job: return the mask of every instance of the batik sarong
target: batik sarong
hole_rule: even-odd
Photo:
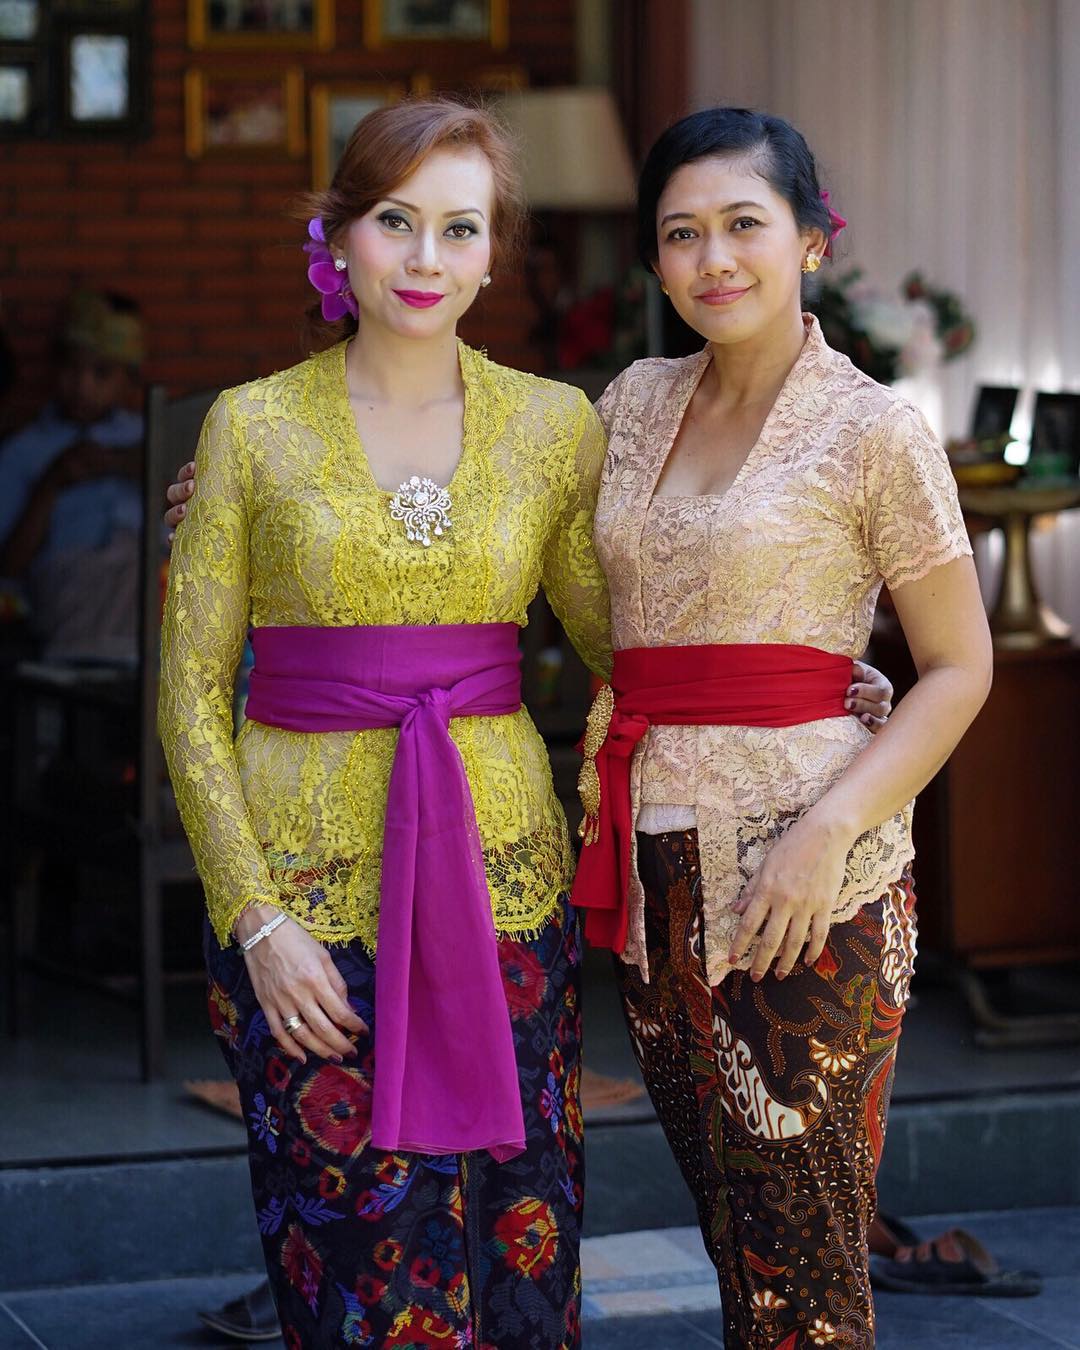
[[[651,983],[645,984],[635,968],[616,961],[626,1020],[639,1064],[669,1144],[695,1199],[706,1248],[718,1271],[728,1350],[798,1350],[833,1345],[859,1350],[874,1346],[874,1315],[868,1272],[867,1231],[876,1207],[875,1176],[882,1149],[901,1020],[913,967],[915,944],[914,896],[909,872],[849,921],[832,926],[825,949],[813,969],[799,962],[783,981],[770,972],[758,983],[737,969],[712,989],[706,980],[702,940],[701,881],[696,831],[637,837],[639,873],[646,897],[646,936]]]

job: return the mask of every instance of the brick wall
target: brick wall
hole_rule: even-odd
[[[238,382],[298,360],[300,319],[311,294],[304,275],[301,229],[284,216],[290,198],[310,186],[310,160],[188,160],[184,148],[184,69],[303,67],[307,86],[322,78],[408,81],[416,71],[432,76],[435,88],[461,87],[479,66],[510,64],[525,66],[534,85],[570,82],[574,76],[574,0],[510,0],[510,49],[485,53],[454,44],[406,44],[365,53],[361,32],[361,0],[336,0],[336,48],[327,52],[189,51],[186,40],[186,0],[153,0],[151,39],[151,136],[131,146],[116,143],[0,142],[0,295],[19,364],[19,382],[5,421],[19,420],[36,409],[46,392],[49,339],[58,307],[75,283],[114,287],[133,295],[144,309],[148,330],[147,379],[164,383],[174,392]],[[518,276],[500,276],[467,318],[462,335],[487,346],[493,358],[532,370],[540,365],[526,338],[535,316]]]

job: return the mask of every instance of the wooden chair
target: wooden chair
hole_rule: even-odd
[[[161,1075],[164,1065],[163,892],[165,886],[194,879],[194,862],[179,823],[156,728],[163,586],[168,554],[166,535],[161,519],[167,487],[173,480],[178,466],[193,457],[202,423],[218,391],[203,391],[171,399],[162,386],[154,385],[147,391],[139,653],[139,691],[138,816],[137,820],[140,934],[140,1039],[143,1080]]]

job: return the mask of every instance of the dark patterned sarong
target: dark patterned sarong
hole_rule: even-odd
[[[745,972],[734,971],[712,990],[705,976],[697,834],[690,832],[638,837],[638,866],[646,897],[646,934],[651,983],[644,984],[635,969],[616,961],[626,1020],[648,1090],[680,1169],[695,1198],[705,1244],[718,1272],[728,1350],[803,1350],[824,1345],[864,1350],[874,1345],[874,1313],[868,1273],[867,1231],[876,1207],[875,1174],[880,1160],[902,1016],[913,968],[915,941],[914,896],[910,872],[851,920],[832,926],[825,950],[813,969],[798,963],[783,982],[770,972],[756,985]]]
[[[361,1038],[358,1058],[340,1065],[309,1055],[306,1066],[287,1058],[272,1040],[237,948],[222,949],[206,930],[211,1022],[238,1085],[249,1134],[249,1154],[255,1209],[288,1350],[336,1350],[340,1347],[438,1347],[442,1350],[570,1350],[580,1344],[579,1234],[584,1172],[580,1102],[580,946],[575,911],[566,904],[536,939],[499,941],[500,963],[512,1024],[526,1128],[526,1152],[498,1165],[487,1152],[444,1156],[376,1152],[370,1145],[372,1041]],[[376,968],[359,943],[328,949],[347,986],[352,1007],[373,1030]]]

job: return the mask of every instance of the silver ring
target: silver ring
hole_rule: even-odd
[[[303,1019],[299,1014],[295,1014],[283,1020],[282,1024],[285,1031],[292,1034],[305,1024]]]

